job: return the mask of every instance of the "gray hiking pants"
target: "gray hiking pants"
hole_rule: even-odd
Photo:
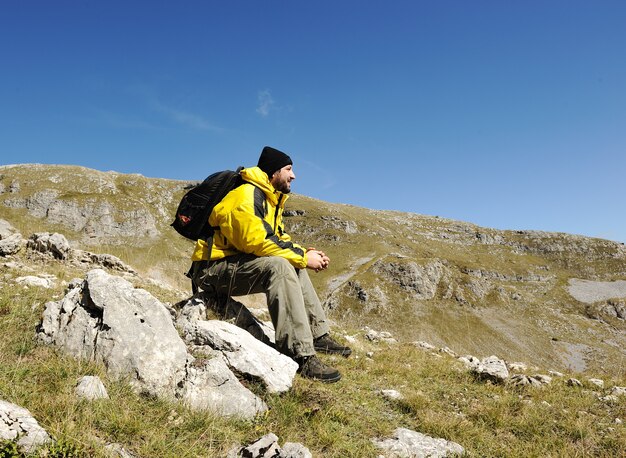
[[[199,271],[194,281],[201,288],[210,292],[213,287],[219,296],[234,296],[255,293],[265,293],[269,311],[275,330],[276,347],[279,351],[293,357],[315,355],[313,340],[329,332],[326,316],[308,275],[306,269],[296,269],[285,259],[277,256],[259,257],[247,254],[239,254],[209,263],[205,269]]]

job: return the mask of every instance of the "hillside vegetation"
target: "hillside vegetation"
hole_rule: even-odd
[[[318,457],[375,457],[381,454],[371,439],[388,437],[399,425],[462,444],[469,456],[623,456],[626,452],[626,434],[622,422],[626,414],[626,397],[609,396],[612,388],[626,385],[626,327],[623,314],[626,292],[619,287],[626,278],[626,249],[620,243],[565,234],[526,231],[501,231],[431,216],[373,210],[323,202],[295,194],[288,204],[287,229],[302,245],[321,247],[332,259],[331,269],[311,276],[340,337],[351,341],[356,353],[349,359],[324,357],[345,375],[340,383],[328,386],[296,377],[293,388],[284,395],[269,395],[251,385],[271,407],[267,414],[252,421],[229,420],[134,393],[123,380],[108,380],[105,368],[94,363],[76,361],[36,342],[33,335],[47,301],[60,299],[69,280],[86,275],[83,267],[32,255],[28,250],[0,260],[0,398],[27,407],[57,442],[47,456],[104,456],[103,444],[117,442],[140,457],[225,456],[234,444],[250,442],[271,431],[285,441],[304,443]],[[0,218],[8,221],[26,237],[37,232],[60,232],[77,248],[115,255],[139,273],[132,282],[170,305],[191,295],[186,273],[192,244],[169,228],[174,210],[188,183],[67,166],[23,165],[0,167]],[[525,362],[527,375],[561,371],[541,388],[490,383],[479,379],[452,354],[485,357],[494,354],[510,362]],[[77,378],[86,375],[100,375],[109,389],[110,399],[93,402],[78,401],[72,394]],[[25,287],[15,282],[19,276],[48,274],[57,279],[52,289]],[[367,328],[389,332],[398,343],[367,340]],[[446,351],[425,351],[414,342],[425,341]],[[244,299],[250,307],[263,307],[262,296]],[[389,399],[380,392],[392,389],[402,393],[402,399]],[[582,386],[569,386],[571,376],[582,380]],[[601,377],[603,389],[587,380]]]

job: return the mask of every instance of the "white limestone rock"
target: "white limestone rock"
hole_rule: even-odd
[[[84,376],[79,380],[75,389],[75,394],[79,397],[89,400],[104,399],[108,399],[109,397],[107,390],[99,377],[95,376]]]
[[[194,410],[207,410],[226,417],[236,417],[246,419],[251,419],[268,409],[266,404],[249,390],[243,386],[228,367],[223,356],[217,352],[213,352],[210,357],[201,361],[197,361],[188,368],[188,373],[180,393],[181,400]]]
[[[600,379],[595,378],[591,378],[587,380],[589,383],[595,386],[600,388],[604,388],[604,381]]]
[[[185,330],[186,338],[191,342],[197,345],[207,345],[223,354],[228,365],[237,372],[262,380],[268,391],[274,393],[287,392],[291,387],[299,365],[295,361],[256,339],[246,331],[230,323],[218,320],[200,321],[191,322]]]
[[[69,242],[62,234],[56,233],[42,233],[34,233],[29,239],[27,243],[28,248],[50,255],[58,259],[67,259],[71,249]]]
[[[111,275],[99,269],[88,272],[85,282],[80,286],[70,290],[61,301],[47,303],[41,324],[38,329],[38,336],[43,342],[55,345],[74,357],[103,362],[111,377],[130,377],[131,384],[139,391],[154,395],[174,396],[178,385],[184,379],[188,354],[185,345],[175,329],[169,312],[165,306],[143,289],[137,289],[125,279]]]
[[[471,355],[465,355],[467,356],[462,356],[458,358],[459,361],[463,363],[466,367],[472,371],[476,371],[480,365],[480,363],[481,363],[479,359]]]
[[[439,438],[434,438],[421,433],[404,428],[397,428],[394,432],[393,437],[385,439],[373,439],[372,442],[378,447],[386,451],[386,458],[417,458],[436,457],[459,456],[465,453],[464,448],[459,444]]]
[[[47,433],[38,423],[28,410],[6,401],[0,400],[0,440],[17,441],[18,448],[25,453],[32,453],[39,447],[51,441],[50,437]]]
[[[4,237],[0,237],[0,256],[7,256],[12,255],[18,253],[21,249],[24,241],[21,234],[17,233]]]
[[[48,289],[53,287],[55,283],[56,277],[52,276],[34,276],[30,275],[28,276],[22,276],[15,279],[15,283],[28,287],[37,287],[41,288]]]
[[[506,381],[509,377],[509,372],[504,361],[493,355],[483,360],[475,371],[480,378],[492,381],[498,383]]]

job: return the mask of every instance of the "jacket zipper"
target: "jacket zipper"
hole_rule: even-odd
[[[282,194],[280,194],[277,205],[275,210],[274,225],[274,232],[277,233],[277,222],[278,214],[282,200],[284,195]]]

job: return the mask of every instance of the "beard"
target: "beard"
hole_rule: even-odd
[[[289,194],[291,189],[290,187],[290,183],[286,181],[278,183],[277,184],[276,189],[282,193],[285,194]]]

